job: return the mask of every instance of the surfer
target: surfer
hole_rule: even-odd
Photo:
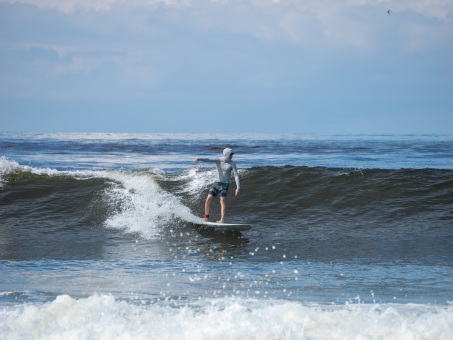
[[[226,208],[226,195],[227,197],[230,182],[231,172],[232,170],[234,175],[236,184],[235,196],[238,196],[240,191],[240,183],[236,163],[232,159],[234,152],[229,148],[225,148],[223,151],[223,156],[217,159],[201,158],[195,158],[193,162],[206,162],[215,163],[218,171],[219,180],[213,183],[210,189],[205,202],[205,213],[203,217],[203,221],[208,221],[209,217],[210,205],[214,197],[220,194],[221,213],[221,219],[216,223],[224,223]]]

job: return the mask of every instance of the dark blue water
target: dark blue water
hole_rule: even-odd
[[[177,338],[190,335],[196,338],[348,338],[362,336],[374,338],[450,338],[453,326],[453,228],[453,136],[354,136],[178,135],[66,134],[59,135],[1,134],[0,142],[0,333],[8,338],[94,337]],[[216,177],[215,168],[192,162],[196,156],[217,157],[225,146],[233,147],[241,181],[241,195],[227,199],[227,221],[252,224],[252,229],[239,234],[200,230],[190,223],[202,215],[207,190]],[[220,214],[218,200],[212,206],[212,216]]]

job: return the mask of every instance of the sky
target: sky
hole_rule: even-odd
[[[453,0],[151,0],[0,0],[0,132],[226,133],[395,134],[453,134]]]

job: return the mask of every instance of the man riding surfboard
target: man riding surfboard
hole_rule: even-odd
[[[216,222],[220,223],[224,223],[226,210],[226,195],[227,197],[230,182],[231,172],[234,174],[236,185],[235,196],[238,196],[240,191],[240,183],[236,163],[232,159],[234,152],[229,148],[225,148],[223,151],[223,156],[217,159],[203,158],[195,158],[193,162],[206,162],[215,163],[218,171],[219,180],[213,183],[210,189],[205,202],[205,212],[203,218],[204,221],[208,221],[209,217],[210,205],[214,197],[220,194],[221,214],[221,218]]]

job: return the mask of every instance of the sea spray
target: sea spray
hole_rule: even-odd
[[[105,222],[106,227],[116,229],[120,229],[132,233],[138,233],[147,239],[155,238],[163,227],[167,226],[172,222],[179,220],[188,221],[196,221],[197,217],[193,215],[187,207],[182,204],[178,197],[162,190],[155,181],[152,174],[145,172],[130,172],[114,171],[109,174],[109,179],[113,180],[111,187],[105,190],[106,199],[112,208],[112,212]]]

